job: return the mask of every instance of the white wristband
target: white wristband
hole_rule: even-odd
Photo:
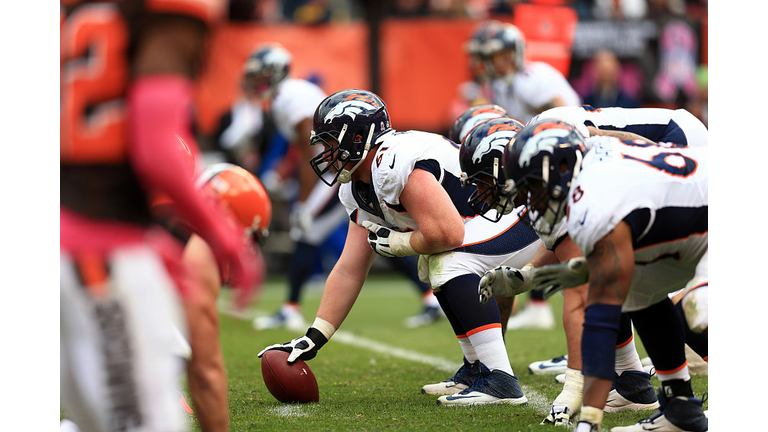
[[[335,333],[336,329],[332,324],[322,318],[316,317],[316,318],[311,326],[315,328],[321,332],[326,338],[326,339],[330,340],[333,334]]]
[[[418,254],[412,247],[410,243],[410,239],[414,232],[402,233],[393,231],[389,239],[389,245],[392,252],[395,256],[400,257],[408,256]]]

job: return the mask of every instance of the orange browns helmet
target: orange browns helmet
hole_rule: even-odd
[[[217,200],[237,224],[244,228],[247,235],[251,235],[256,243],[261,245],[268,235],[268,228],[271,221],[272,212],[271,201],[263,185],[253,174],[238,166],[227,163],[217,163],[207,168],[200,176],[197,184],[205,193],[209,194]]]

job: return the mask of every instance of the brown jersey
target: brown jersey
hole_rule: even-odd
[[[141,185],[128,160],[130,141],[127,125],[125,97],[131,78],[132,51],[144,31],[161,20],[170,18],[195,20],[209,27],[226,18],[227,0],[127,0],[103,1],[61,0],[61,106],[60,129],[61,205],[83,215],[100,219],[111,219],[146,224],[151,221],[147,193]]]

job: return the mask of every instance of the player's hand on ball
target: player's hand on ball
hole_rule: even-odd
[[[491,298],[495,296],[502,297],[512,297],[530,290],[533,286],[532,281],[533,266],[529,264],[520,269],[516,269],[512,267],[502,266],[485,273],[481,279],[478,288],[479,300],[483,305]]]
[[[267,347],[260,352],[257,357],[261,358],[266,351],[273,350],[281,350],[289,353],[287,360],[288,363],[292,363],[299,359],[306,361],[313,359],[317,355],[317,351],[329,340],[317,329],[311,326],[307,331],[306,335],[296,338],[288,342],[281,344],[275,344]]]
[[[570,260],[564,263],[543,266],[535,270],[533,278],[534,288],[542,290],[545,298],[549,298],[557,292],[565,289],[579,286],[587,282],[589,277],[589,272],[586,259],[583,257],[578,257]]]

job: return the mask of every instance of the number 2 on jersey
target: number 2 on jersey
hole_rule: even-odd
[[[91,4],[78,7],[61,25],[61,144],[60,151],[62,160],[81,163],[92,163],[117,162],[125,158],[125,119],[122,101],[128,78],[128,67],[125,52],[128,41],[128,33],[118,8],[113,4]]]

